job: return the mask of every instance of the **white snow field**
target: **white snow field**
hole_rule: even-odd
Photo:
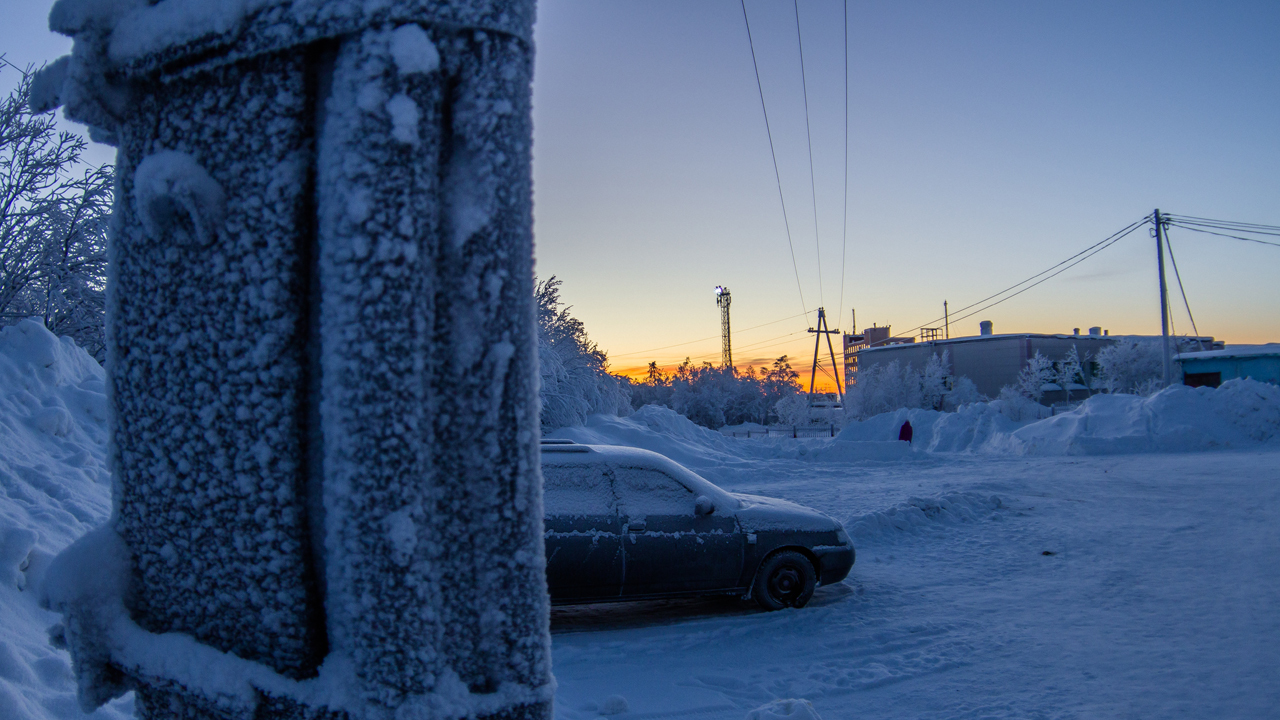
[[[625,419],[601,416],[555,434],[586,442],[634,445],[665,453],[728,489],[790,499],[820,509],[845,523],[858,548],[858,561],[846,582],[818,590],[808,608],[767,614],[736,598],[559,607],[552,614],[557,718],[858,718],[1270,718],[1280,706],[1280,410],[1280,388],[1242,380],[1215,390],[1174,387],[1151,398],[1100,395],[1072,413],[1020,426],[981,404],[953,414],[906,411],[870,419],[832,439],[732,438],[698,427],[667,409],[648,407]],[[18,720],[80,719],[67,655],[48,645],[47,629],[60,618],[37,607],[41,582],[50,557],[110,514],[102,369],[82,351],[31,321],[0,330],[0,719]],[[127,697],[100,709],[93,718],[124,718],[132,713]],[[916,428],[914,447],[891,440],[906,417]]]

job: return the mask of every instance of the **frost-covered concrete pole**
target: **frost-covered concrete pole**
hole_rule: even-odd
[[[77,39],[74,54],[43,73],[38,103],[59,104],[119,146],[117,205],[111,247],[109,342],[116,511],[111,528],[67,552],[49,599],[64,612],[86,708],[133,687],[145,717],[549,718],[550,674],[538,472],[535,337],[532,309],[530,163],[531,0],[257,0],[224,4],[200,0],[59,0],[50,26]],[[91,564],[105,575],[115,560],[123,574],[110,583],[78,577]]]

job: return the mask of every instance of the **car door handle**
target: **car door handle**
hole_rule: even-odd
[[[644,532],[647,524],[646,521],[628,521],[628,532]]]

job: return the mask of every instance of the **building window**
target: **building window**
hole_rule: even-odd
[[[1191,387],[1207,387],[1216,388],[1220,386],[1221,382],[1221,372],[1205,372],[1201,373],[1184,373],[1184,384]]]

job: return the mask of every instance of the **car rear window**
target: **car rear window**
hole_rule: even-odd
[[[560,516],[579,517],[612,515],[616,513],[616,505],[609,479],[600,466],[582,465],[557,466],[543,464],[542,469],[544,481],[544,513],[549,516]]]

